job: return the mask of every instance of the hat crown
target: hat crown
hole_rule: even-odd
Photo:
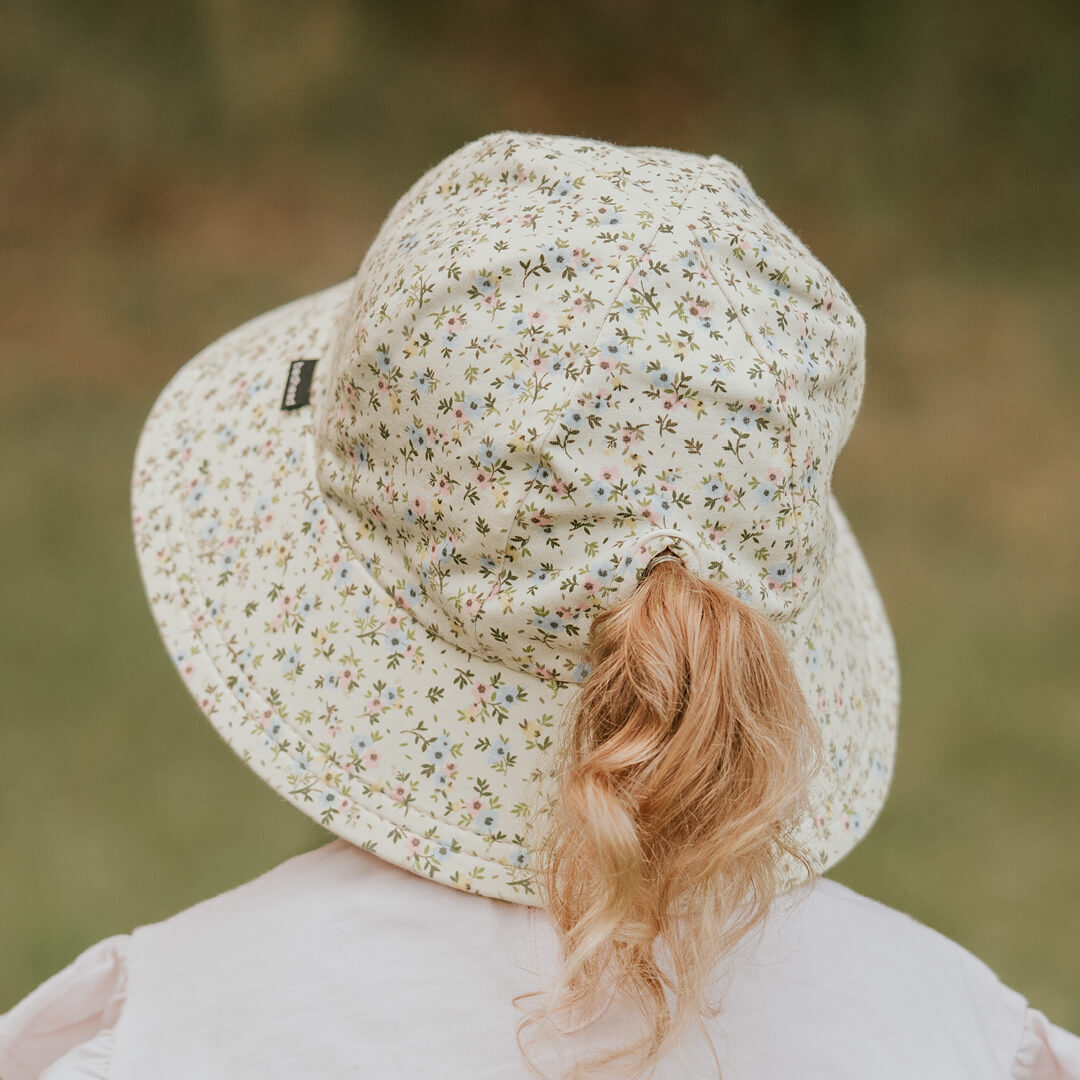
[[[863,386],[864,329],[860,315],[838,282],[760,201],[739,169],[721,158],[559,137],[498,133],[468,145],[425,174],[397,203],[363,261],[316,403],[320,487],[349,544],[377,579],[431,631],[471,652],[530,674],[579,681],[589,616],[629,592],[639,570],[663,547],[675,546],[702,575],[724,584],[783,624],[797,621],[816,594],[834,551],[827,499],[833,464],[853,424]]]

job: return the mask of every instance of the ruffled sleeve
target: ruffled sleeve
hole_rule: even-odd
[[[1039,1011],[1028,1008],[1022,1036],[1011,1074],[1011,1080],[1080,1080],[1080,1038],[1053,1024]]]
[[[123,1009],[127,980],[127,958],[131,940],[130,935],[119,935],[100,942],[83,953],[72,964],[52,977],[0,1018],[0,1075],[5,1080],[107,1080],[112,1053],[113,1031]]]

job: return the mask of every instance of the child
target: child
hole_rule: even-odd
[[[165,642],[204,713],[257,774],[341,839],[160,924],[100,943],[0,1019],[0,1073],[6,1080],[95,1078],[620,1075],[759,1077],[1080,1077],[1080,1040],[1051,1025],[960,946],[822,877],[868,830],[886,796],[895,750],[899,676],[891,631],[868,568],[829,487],[834,463],[853,425],[863,386],[864,323],[843,288],[762,203],[738,168],[717,157],[503,132],[466,146],[423,176],[395,206],[353,279],[265,314],[227,335],[188,363],[159,398],[141,438],[134,475],[134,529],[147,591]]]

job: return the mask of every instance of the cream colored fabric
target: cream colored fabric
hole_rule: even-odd
[[[96,945],[0,1019],[0,1075],[5,1080],[282,1080],[369,1077],[511,1080],[528,1076],[516,1049],[514,995],[545,987],[557,960],[556,942],[542,910],[448,891],[339,841],[286,863],[257,880],[157,924]],[[781,899],[765,927],[716,976],[726,1004],[711,1028],[726,1080],[813,1078],[836,1080],[1080,1080],[1080,1040],[1050,1023],[965,950],[905,916],[821,879]],[[627,1033],[628,1018],[614,1001],[591,1023],[569,1024],[536,1049],[550,1075]],[[705,1044],[695,1036],[676,1049],[656,1073],[660,1079],[710,1076]]]
[[[561,721],[590,672],[585,646],[593,615],[630,595],[649,560],[669,546],[696,572],[767,615],[782,638],[826,748],[795,838],[818,870],[826,870],[866,835],[885,800],[894,760],[899,706],[899,668],[891,629],[869,567],[830,486],[835,463],[855,421],[864,381],[864,323],[849,294],[755,193],[741,170],[723,158],[503,131],[464,146],[427,173],[395,205],[353,278],[264,314],[227,333],[186,364],[159,397],[138,443],[132,489],[135,543],[151,609],[178,672],[216,730],[253,770],[294,805],[336,834],[394,863],[459,889],[535,906],[532,858]],[[307,405],[295,398],[301,370],[312,378]],[[805,877],[801,862],[783,867],[789,881]]]

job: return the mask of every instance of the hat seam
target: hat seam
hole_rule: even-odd
[[[792,572],[794,578],[795,569],[800,563],[804,548],[804,538],[796,510],[794,494],[794,480],[796,467],[793,441],[791,435],[795,426],[791,410],[778,396],[768,398],[770,404],[775,404],[786,416],[788,423],[786,445],[786,457],[789,470],[788,480],[786,485],[788,496],[787,505],[791,514],[792,527],[796,541]],[[733,302],[731,297],[704,251],[695,232],[691,231],[692,242],[709,274],[732,311],[747,340],[752,344],[759,354],[764,352],[758,339],[748,328],[737,304]]]
[[[596,333],[589,347],[590,351],[595,349],[600,337],[608,323],[611,315],[630,278],[637,270],[641,257],[652,248],[667,220],[662,215],[655,229],[643,244],[639,245],[639,257],[635,257],[627,272],[613,293],[598,324]],[[504,543],[494,574],[495,586],[485,596],[472,620],[474,627],[485,611],[487,601],[502,592],[503,573],[511,543],[511,534],[529,494],[533,490],[534,478],[530,479],[510,518]],[[565,400],[556,415],[544,431],[542,440],[537,441],[534,446],[541,449],[547,446],[563,412],[574,396],[572,392]],[[708,162],[704,159],[693,174],[694,182],[706,170]],[[692,194],[692,182],[688,178],[681,194],[688,197]],[[608,376],[608,382],[614,377],[615,371],[614,366]],[[575,383],[575,392],[580,392],[581,383]]]

